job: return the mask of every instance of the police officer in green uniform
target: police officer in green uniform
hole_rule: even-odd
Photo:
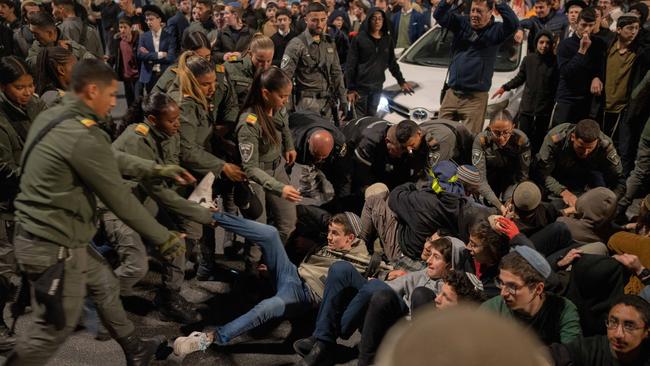
[[[19,282],[16,272],[13,248],[11,241],[14,229],[13,201],[18,191],[19,178],[18,173],[20,158],[27,134],[32,122],[40,112],[46,108],[43,102],[34,96],[34,83],[26,64],[15,56],[8,56],[0,59],[0,207],[0,313],[2,313],[6,303]],[[16,338],[8,337],[8,329],[0,316],[0,352],[12,349]]]
[[[256,72],[268,69],[272,64],[274,52],[274,44],[272,40],[260,33],[256,33],[253,37],[245,56],[236,60],[224,62],[225,71],[232,88],[236,92],[239,105],[243,105],[250,89],[254,77]]]
[[[59,23],[58,28],[63,36],[82,45],[97,58],[102,58],[104,54],[102,43],[97,28],[88,24],[84,19],[87,18],[88,14],[85,8],[75,0],[52,0],[52,12],[55,19]]]
[[[622,217],[634,199],[644,197],[650,190],[650,118],[645,124],[640,140],[636,157],[635,166],[626,182],[626,191],[624,196],[619,202],[618,213],[619,217]]]
[[[242,108],[242,112],[236,130],[243,169],[253,183],[255,192],[264,208],[264,212],[258,221],[266,223],[267,217],[271,219],[279,232],[284,243],[295,228],[296,220],[296,212],[295,203],[301,201],[301,196],[297,189],[289,184],[289,178],[284,168],[283,156],[287,165],[293,165],[297,156],[288,122],[288,117],[284,106],[291,94],[291,82],[284,72],[274,66],[256,76],[251,86],[251,92]]]
[[[56,27],[55,23],[51,15],[45,12],[38,12],[29,17],[30,25],[30,29],[34,36],[35,40],[29,50],[26,60],[29,66],[33,69],[37,68],[36,60],[39,53],[43,47],[54,46],[59,46],[69,49],[78,61],[87,58],[95,58],[95,56],[91,53],[82,45],[74,41],[69,39],[62,35],[60,30]]]
[[[223,143],[229,131],[235,131],[233,125],[226,125],[222,128],[215,122],[220,121],[215,106],[212,102],[216,91],[218,75],[210,62],[188,50],[181,55],[177,69],[180,91],[183,97],[180,104],[181,114],[181,128],[181,161],[183,166],[200,176],[204,176],[212,172],[216,178],[220,178],[214,188],[225,194],[232,191],[233,182],[242,182],[246,180],[246,175],[235,162],[234,157],[225,160],[219,156],[234,156],[237,152],[235,144],[232,150],[227,143]],[[201,252],[200,263],[197,275],[198,280],[208,280],[214,270],[215,243],[211,240],[214,230],[203,230],[203,239],[200,243]],[[191,240],[199,240],[202,236],[197,233],[192,233]],[[231,212],[232,208],[225,207]]]
[[[86,291],[95,302],[104,323],[123,349],[128,365],[147,365],[160,343],[161,339],[142,339],[135,336],[133,323],[128,319],[119,299],[119,284],[110,267],[89,244],[96,232],[96,196],[119,217],[143,236],[152,241],[163,256],[170,258],[183,254],[184,250],[180,235],[158,224],[122,183],[121,171],[145,180],[165,176],[192,181],[193,177],[178,166],[161,166],[154,162],[112,153],[109,136],[97,126],[97,119],[106,115],[115,104],[117,89],[116,75],[102,60],[82,60],[75,66],[71,88],[74,94],[66,97],[63,103],[36,118],[28,134],[21,158],[20,192],[15,201],[16,225],[14,239],[15,257],[19,268],[29,279],[34,293],[40,280],[47,282],[50,296],[31,296],[32,315],[14,351],[7,360],[7,365],[44,365],[75,328],[78,323]],[[50,272],[62,266],[62,276]]]
[[[547,193],[561,197],[567,206],[574,207],[578,195],[584,192],[588,189],[602,186],[610,189],[619,197],[623,196],[625,189],[625,176],[623,175],[621,161],[611,139],[600,131],[598,123],[592,120],[586,119],[574,124],[567,123],[556,126],[548,132],[537,155],[537,172],[540,176],[542,187],[546,187]]]
[[[143,122],[129,125],[113,144],[113,149],[153,161],[159,164],[173,164],[178,165],[180,161],[179,108],[171,98],[164,94],[155,92],[148,95],[143,101],[141,106],[133,106],[131,114],[132,118]],[[157,212],[159,221],[169,228],[178,228],[180,219],[184,219],[206,225],[212,224],[212,212],[207,208],[181,197],[168,182],[160,181],[153,184],[133,184],[134,194],[142,200],[145,207],[153,207]],[[185,259],[179,256],[171,262],[163,262],[163,288],[154,301],[163,315],[185,324],[198,321],[196,310],[179,294],[184,277]],[[140,239],[129,242],[115,242],[122,263],[116,272],[127,272],[129,268],[139,269],[140,276],[126,276],[125,280],[119,275],[123,288],[125,284],[130,287],[147,273],[146,263],[147,251]],[[109,226],[127,232],[115,233],[121,237],[133,237],[132,229],[122,223],[106,222],[120,220],[111,216],[104,224],[107,230]],[[139,259],[144,259],[146,265],[140,266]]]
[[[481,182],[479,186],[479,192],[489,204],[499,209],[502,215],[506,215],[507,209],[504,203],[510,199],[517,185],[522,182],[528,180],[531,160],[531,147],[527,136],[521,130],[515,129],[512,117],[506,110],[497,113],[491,120],[487,129],[477,135],[473,143],[472,156],[472,164],[478,169],[481,176]]]
[[[330,119],[339,115],[332,116],[332,111],[338,110],[337,103],[340,103],[340,110],[345,112],[347,108],[346,90],[339,59],[334,41],[325,32],[326,28],[327,14],[325,6],[320,3],[312,3],[308,5],[306,17],[307,29],[289,42],[281,61],[281,67],[295,82],[295,110],[310,110]]]

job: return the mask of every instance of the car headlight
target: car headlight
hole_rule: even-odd
[[[388,99],[384,96],[382,95],[380,98],[377,109],[378,114],[379,113],[388,113],[390,112],[389,107],[389,103]]]
[[[415,108],[410,110],[409,113],[409,118],[414,121],[414,122],[419,123],[426,121],[433,118],[433,113],[424,108],[418,107],[420,108]]]
[[[486,119],[490,119],[498,112],[506,108],[509,104],[509,99],[504,99],[503,101],[496,103],[488,105],[486,111]]]

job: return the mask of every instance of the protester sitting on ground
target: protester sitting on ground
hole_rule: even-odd
[[[293,345],[296,352],[304,357],[299,365],[330,365],[334,363],[334,350],[337,338],[348,339],[359,327],[363,334],[368,334],[368,342],[360,344],[360,353],[364,354],[364,348],[372,348],[372,355],[378,347],[383,335],[395,322],[409,311],[413,290],[421,285],[431,289],[437,294],[442,284],[442,277],[454,267],[453,259],[458,258],[463,246],[459,240],[454,247],[450,238],[440,238],[435,240],[427,240],[425,245],[431,253],[427,260],[427,268],[407,274],[387,282],[375,279],[369,281],[364,277],[348,262],[338,262],[332,265],[328,273],[323,299],[316,322],[316,329],[311,337],[298,341]],[[368,305],[376,297],[380,297],[385,305],[371,314]],[[366,320],[361,327],[365,312]],[[367,322],[369,315],[372,320]],[[451,254],[455,251],[456,255]]]
[[[550,265],[540,253],[528,247],[518,246],[502,258],[499,266],[500,272],[496,280],[501,292],[499,296],[494,297],[483,304],[482,308],[493,310],[503,316],[514,318],[522,322],[535,332],[542,342],[546,344],[557,343],[567,343],[581,336],[581,332],[578,314],[575,305],[565,298],[549,293],[545,288],[545,282],[552,272]]]
[[[607,329],[607,334],[584,338],[579,338],[567,344],[553,344],[550,349],[553,360],[557,366],[599,366],[622,365],[645,365],[650,359],[650,351],[647,340],[649,332],[650,312],[650,304],[638,296],[630,295],[624,295],[614,302],[603,325]]]
[[[514,221],[517,226],[522,233],[530,237],[541,230],[555,222],[558,217],[567,216],[575,212],[575,208],[570,207],[560,210],[550,203],[542,201],[542,192],[536,184],[530,181],[520,183],[514,190],[512,198],[510,202],[506,216]]]
[[[218,326],[205,332],[194,332],[188,336],[177,338],[174,343],[174,353],[180,357],[196,351],[207,349],[211,344],[224,345],[243,333],[277,318],[289,316],[316,306],[324,297],[327,270],[340,260],[351,262],[359,272],[365,273],[369,265],[370,258],[362,241],[357,237],[360,225],[358,216],[351,213],[340,213],[331,218],[329,225],[327,245],[317,250],[298,267],[289,261],[278,232],[274,227],[224,213],[215,213],[213,217],[218,225],[259,245],[263,251],[265,265],[276,290],[275,295],[262,301],[244,314],[222,326]]]
[[[560,217],[557,221],[566,224],[570,231],[573,239],[579,242],[584,243],[601,242],[606,243],[613,234],[621,229],[613,223],[617,207],[617,202],[616,195],[610,190],[604,187],[599,187],[590,190],[580,196],[576,203],[576,213],[575,217]]]

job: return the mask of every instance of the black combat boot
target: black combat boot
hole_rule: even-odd
[[[152,338],[140,338],[132,334],[129,336],[117,339],[117,341],[124,351],[127,362],[127,366],[147,366],[154,358],[159,347],[162,343],[166,342],[165,338],[161,336]]]
[[[297,364],[300,366],[333,366],[335,362],[334,357],[334,353],[336,344],[317,340],[314,345],[310,352]]]
[[[12,350],[15,346],[16,342],[16,339],[14,335],[10,335],[10,331],[6,324],[5,324],[3,315],[6,304],[15,296],[15,288],[8,279],[3,276],[0,276],[0,352],[4,352]]]
[[[177,292],[167,289],[163,289],[157,293],[154,303],[160,312],[161,316],[161,320],[166,321],[171,320],[183,324],[191,324],[199,322],[201,318],[200,314],[196,311],[195,307]]]

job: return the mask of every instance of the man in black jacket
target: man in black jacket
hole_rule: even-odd
[[[590,8],[585,8],[579,14],[576,32],[571,36],[561,42],[558,47],[557,54],[560,77],[552,119],[553,127],[566,122],[575,123],[589,117],[593,96],[600,96],[603,90],[605,50],[606,46],[601,38],[589,36],[595,26],[596,18],[594,10]]]
[[[392,38],[389,33],[389,25],[385,13],[378,8],[373,8],[369,11],[367,19],[362,24],[358,35],[354,38],[348,55],[345,75],[348,88],[347,98],[349,103],[354,104],[356,117],[371,116],[375,115],[381,94],[385,71],[387,67],[397,81],[402,91],[406,93],[413,93],[413,88],[404,79],[397,63],[394,51],[395,46]]]

